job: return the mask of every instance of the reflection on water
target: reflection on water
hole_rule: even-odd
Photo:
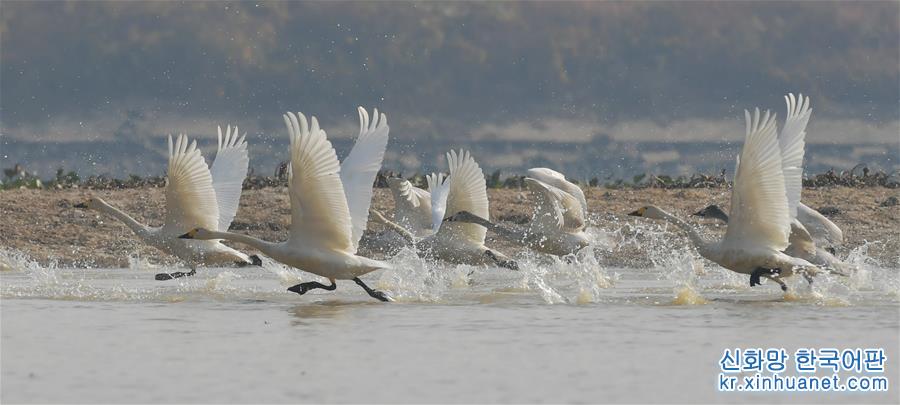
[[[345,312],[361,306],[372,305],[377,305],[380,303],[356,302],[351,302],[336,300],[326,300],[311,303],[299,304],[288,309],[288,312],[296,318],[295,325],[308,325],[312,322],[316,322],[325,319],[336,319],[342,317]]]

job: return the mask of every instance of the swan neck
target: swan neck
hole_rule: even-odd
[[[689,238],[696,247],[702,251],[706,249],[709,245],[709,244],[692,226],[680,219],[666,212],[662,212],[663,218],[686,232]]]
[[[515,230],[502,226],[496,224],[488,220],[478,217],[480,218],[473,218],[473,222],[479,225],[482,225],[496,234],[512,242],[521,243],[525,240],[527,235],[523,232],[516,232]]]
[[[136,234],[142,234],[148,231],[148,227],[138,222],[133,218],[124,212],[110,205],[103,200],[97,199],[99,206],[99,210],[119,220],[127,226]]]
[[[386,227],[391,230],[399,234],[404,240],[411,245],[415,245],[415,237],[410,231],[398,224],[385,218],[384,218],[379,221]]]
[[[210,238],[207,240],[222,239],[243,243],[256,249],[267,255],[271,256],[271,250],[275,245],[272,243],[250,236],[236,233],[216,231],[209,231]]]

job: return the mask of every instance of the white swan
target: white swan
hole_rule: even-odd
[[[588,219],[588,205],[583,190],[577,185],[568,181],[563,174],[554,170],[547,168],[532,168],[527,171],[527,177],[537,180],[555,187],[575,197],[581,205],[582,209],[582,218]]]
[[[327,286],[317,282],[307,282],[292,286],[288,290],[301,295],[312,289],[335,290],[337,279],[352,280],[373,297],[382,301],[389,301],[388,296],[367,286],[358,277],[376,270],[390,268],[386,263],[356,255],[360,238],[367,224],[369,207],[372,197],[374,179],[381,165],[388,140],[389,129],[385,115],[376,110],[371,123],[366,111],[359,106],[360,126],[359,137],[346,159],[340,165],[332,145],[314,117],[308,122],[303,113],[283,115],[290,137],[291,163],[289,186],[291,205],[291,223],[288,241],[275,243],[240,234],[214,231],[203,228],[193,229],[180,237],[188,239],[225,239],[245,243],[280,262],[329,279],[332,284]]]
[[[760,276],[775,280],[785,292],[788,288],[782,279],[800,271],[808,281],[821,270],[806,260],[789,256],[782,252],[788,247],[792,219],[796,217],[800,198],[803,150],[805,131],[797,122],[808,120],[809,115],[808,102],[797,104],[791,95],[786,97],[789,113],[785,127],[780,137],[776,133],[775,116],[767,111],[761,118],[758,108],[752,116],[746,111],[746,139],[736,166],[730,219],[724,236],[719,242],[707,242],[688,224],[655,206],[642,207],[628,215],[667,220],[686,231],[702,256],[732,271],[751,275],[750,286],[758,285]]]
[[[395,223],[411,233],[417,238],[422,238],[432,233],[431,222],[431,197],[429,192],[420,188],[413,186],[408,180],[400,178],[388,178],[387,182],[394,200],[394,210],[393,219]],[[401,249],[409,244],[405,236],[400,234],[389,228],[384,231],[365,234],[360,243],[360,250],[372,253],[379,253],[390,256],[397,254]],[[382,215],[379,211],[378,215]]]
[[[395,204],[393,221],[408,230],[419,239],[432,233],[432,228],[431,213],[432,209],[431,198],[431,193],[427,191],[412,185],[408,180],[400,178],[388,178],[387,182],[392,193]]]
[[[789,255],[803,259],[833,273],[846,276],[852,267],[834,256],[833,248],[823,247],[830,241],[841,241],[842,233],[836,225],[816,211],[801,203],[798,206],[798,220],[791,223],[791,232],[789,238],[789,245],[784,252]],[[729,217],[719,206],[712,204],[693,215],[701,217],[717,219],[727,223]]]
[[[469,153],[460,149],[458,153],[452,149],[447,155],[450,175],[445,178],[442,174],[433,174],[428,176],[429,189],[431,194],[432,224],[433,233],[422,239],[417,239],[412,233],[373,210],[373,219],[404,236],[409,243],[415,246],[418,254],[424,258],[436,259],[455,264],[484,265],[494,265],[518,271],[518,264],[503,254],[485,246],[486,228],[479,224],[456,222],[444,222],[446,212],[467,211],[482,217],[488,217],[489,211],[486,184],[482,170]]]
[[[228,126],[223,137],[222,128],[218,127],[218,147],[213,167],[209,169],[194,141],[189,144],[186,135],[179,135],[174,143],[170,135],[168,139],[169,159],[165,192],[166,200],[166,213],[162,227],[151,227],[144,225],[96,196],[74,207],[92,209],[111,215],[125,224],[147,244],[179,258],[190,266],[191,272],[160,273],[156,275],[156,280],[166,280],[196,273],[197,264],[218,265],[237,262],[260,265],[259,257],[250,257],[215,240],[203,241],[188,241],[177,237],[195,227],[226,230],[230,225],[238,209],[243,180],[246,176],[249,161],[247,147],[244,136],[238,136],[238,128]]]
[[[496,224],[464,210],[449,217],[444,221],[456,221],[480,224],[507,240],[527,247],[539,252],[560,256],[572,254],[590,244],[590,238],[584,233],[585,221],[583,205],[577,197],[554,186],[528,176],[523,180],[536,200],[535,209],[528,229],[513,229]],[[567,184],[579,190],[577,186],[563,179],[556,184]],[[545,174],[549,172],[560,174],[549,169],[539,169]],[[534,174],[535,168],[528,172]],[[560,180],[557,176],[550,179]]]

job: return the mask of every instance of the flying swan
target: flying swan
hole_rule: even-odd
[[[395,203],[394,214],[394,222],[409,231],[418,238],[422,238],[432,233],[431,213],[432,209],[431,198],[430,192],[414,186],[407,179],[397,178],[388,178],[387,182],[392,194]]]
[[[361,287],[372,297],[382,301],[390,301],[388,296],[367,286],[359,277],[372,271],[389,268],[388,264],[356,255],[359,241],[367,224],[369,208],[372,199],[374,178],[381,166],[388,139],[389,129],[386,116],[375,110],[371,123],[366,110],[359,106],[360,130],[356,143],[344,161],[339,164],[335,151],[314,115],[309,122],[302,113],[283,115],[290,137],[291,162],[289,173],[289,189],[291,205],[291,223],[288,241],[275,243],[240,234],[214,231],[202,227],[189,231],[180,237],[187,239],[225,239],[247,244],[280,262],[329,279],[330,286],[317,282],[304,282],[287,289],[301,295],[313,289],[336,290],[336,279],[352,280]]]
[[[839,244],[842,240],[842,231],[831,221],[818,212],[800,202],[798,206],[798,218],[792,222],[788,248],[783,252],[789,255],[801,258],[833,273],[846,276],[852,270],[851,266],[834,256],[834,247],[822,247],[831,244]],[[730,217],[717,205],[713,204],[692,215],[701,217],[717,219],[726,223]]]
[[[489,209],[485,178],[480,167],[468,151],[459,151],[451,150],[447,155],[450,175],[446,177],[442,174],[432,174],[427,177],[431,198],[432,233],[421,239],[417,239],[412,233],[401,226],[385,218],[380,212],[373,210],[373,219],[394,230],[405,238],[409,244],[415,246],[417,253],[422,257],[436,259],[455,264],[482,265],[494,265],[518,271],[518,264],[503,254],[485,246],[486,228],[479,224],[444,221],[446,212],[468,211],[482,217],[488,217]]]
[[[140,223],[122,211],[110,205],[99,197],[91,197],[85,203],[75,204],[76,208],[92,209],[109,215],[123,222],[143,241],[159,250],[179,258],[190,266],[191,272],[158,273],[155,278],[162,280],[194,275],[199,264],[216,265],[237,263],[260,265],[262,261],[256,256],[248,256],[215,240],[203,241],[190,241],[177,238],[185,231],[197,227],[206,227],[212,229],[228,229],[238,209],[243,180],[246,176],[249,160],[245,136],[238,136],[238,128],[228,126],[223,137],[222,128],[218,127],[218,147],[214,164],[209,169],[194,141],[188,143],[188,138],[182,133],[173,144],[172,136],[168,137],[169,158],[165,190],[166,208],[164,223],[161,227],[150,227]]]
[[[566,180],[562,174],[547,168],[535,168],[529,170],[524,182],[537,201],[530,225],[525,229],[513,229],[502,226],[466,211],[461,211],[449,217],[444,221],[456,221],[479,224],[508,240],[539,252],[560,256],[572,254],[589,245],[591,239],[584,233],[585,223],[585,202],[584,194],[578,186]]]
[[[390,177],[386,180],[395,202],[394,207],[393,222],[412,234],[416,238],[422,238],[432,233],[431,214],[431,194],[427,191],[414,186],[407,179]],[[377,252],[393,256],[409,243],[405,235],[401,235],[390,228],[381,232],[364,235],[360,245],[370,252]]]
[[[776,117],[767,110],[762,118],[757,108],[752,116],[745,110],[746,138],[737,162],[731,200],[731,213],[724,237],[718,242],[707,242],[688,224],[655,206],[642,207],[628,215],[667,220],[685,231],[702,256],[732,271],[750,275],[750,286],[760,285],[760,276],[776,281],[785,292],[788,288],[782,279],[801,272],[809,283],[821,270],[807,260],[790,256],[782,252],[788,247],[792,221],[796,218],[802,185],[802,164],[806,121],[809,117],[808,99],[798,104],[792,94],[785,97],[789,113],[780,138],[776,133]]]

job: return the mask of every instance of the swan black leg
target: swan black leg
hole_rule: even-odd
[[[374,290],[369,287],[365,284],[364,284],[362,280],[357,277],[352,280],[361,287],[372,297],[377,299],[381,301],[388,302],[392,300],[384,293],[380,291]]]
[[[332,284],[329,286],[327,286],[318,282],[307,282],[298,284],[288,288],[288,291],[294,292],[300,295],[304,294],[310,290],[315,289],[322,289],[331,291],[336,289],[336,283],[334,280],[330,280]]]
[[[159,281],[171,280],[172,279],[179,278],[187,276],[192,276],[196,274],[196,268],[192,267],[190,272],[183,272],[163,273],[159,273],[155,275],[155,279]]]
[[[761,268],[757,268],[751,273],[750,278],[750,286],[753,287],[757,285],[761,285],[760,280],[761,275],[768,271],[766,270],[768,269]]]
[[[518,264],[513,260],[502,260],[492,251],[488,249],[483,253],[487,256],[499,266],[505,268],[513,270],[519,270]]]
[[[750,280],[750,286],[752,287],[760,284],[760,277],[763,276],[777,282],[781,285],[782,290],[787,291],[787,285],[782,281],[773,277],[780,275],[781,271],[780,269],[769,269],[758,267],[751,273]]]

